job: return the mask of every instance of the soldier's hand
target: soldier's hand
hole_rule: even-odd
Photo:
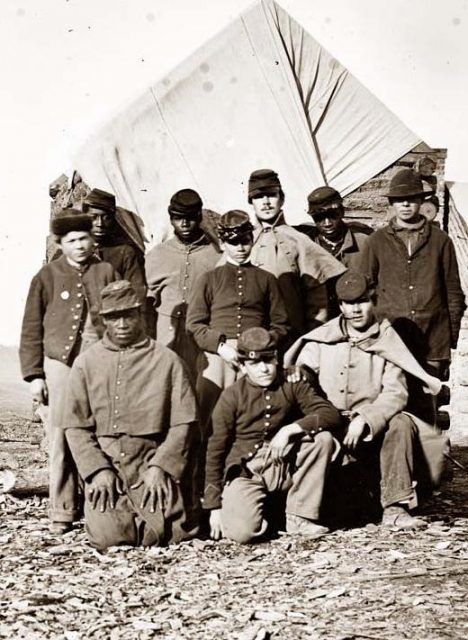
[[[48,390],[47,385],[45,380],[41,378],[36,378],[31,381],[30,386],[30,390],[33,400],[38,403],[43,404],[47,404],[48,396]]]
[[[308,378],[307,372],[298,365],[293,365],[288,367],[284,368],[284,374],[287,382],[296,383],[302,381],[308,381],[309,377]]]
[[[171,503],[173,494],[172,481],[171,476],[158,466],[151,466],[143,473],[140,480],[130,488],[135,489],[142,485],[144,486],[144,490],[140,506],[143,510],[147,505],[151,513],[155,513],[157,503],[163,512]]]
[[[265,460],[265,464],[270,459],[274,462],[278,462],[284,458],[288,452],[290,443],[293,437],[304,433],[301,427],[295,423],[291,423],[291,424],[283,426],[275,435],[270,442]]]
[[[214,540],[218,540],[224,537],[224,532],[221,517],[221,509],[215,509],[210,512],[209,522],[210,528],[210,537],[214,539]]]
[[[217,352],[222,358],[224,360],[229,364],[237,368],[239,365],[238,354],[236,349],[232,346],[225,343],[221,343],[218,347]]]
[[[343,444],[350,449],[354,450],[363,437],[370,431],[363,417],[358,415],[349,423],[346,435],[343,440]]]
[[[114,510],[119,494],[123,495],[123,489],[121,481],[117,474],[112,469],[103,469],[95,474],[90,481],[86,483],[85,489],[93,510],[99,505],[100,512],[104,512],[107,507]]]

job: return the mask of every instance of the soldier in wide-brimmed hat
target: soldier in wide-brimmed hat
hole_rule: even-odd
[[[49,405],[49,478],[51,533],[64,534],[80,516],[79,486],[76,469],[65,441],[63,420],[65,391],[70,368],[77,355],[101,337],[104,329],[98,311],[100,289],[118,277],[112,266],[93,255],[92,219],[81,211],[67,208],[55,215],[51,222],[51,231],[62,252],[60,257],[45,265],[32,280],[25,307],[20,346],[20,358],[23,377],[29,382],[33,398],[36,402]]]
[[[422,203],[432,192],[425,188],[419,174],[411,169],[405,168],[397,171],[391,180],[387,195],[393,216],[388,224],[371,235],[363,250],[361,266],[375,284],[376,290],[376,311],[378,318],[389,318],[418,358],[427,363],[433,373],[443,377],[448,368],[451,349],[456,347],[465,303],[460,283],[456,254],[451,240],[447,234],[429,222],[420,211]]]
[[[106,327],[104,338],[81,355],[73,365],[68,382],[65,433],[80,474],[84,482],[86,527],[90,543],[101,550],[115,545],[158,545],[182,540],[197,533],[198,515],[191,474],[191,456],[198,437],[196,402],[184,365],[176,354],[148,337],[145,332],[141,298],[130,282],[123,280],[108,285],[101,292],[100,314]]]

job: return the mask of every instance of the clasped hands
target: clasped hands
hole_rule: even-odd
[[[171,504],[173,495],[172,477],[158,466],[149,466],[136,483],[130,486],[131,489],[136,489],[143,485],[144,489],[140,505],[140,509],[149,508],[150,513],[154,513],[158,504],[163,511]],[[101,469],[87,483],[86,489],[92,509],[99,508],[100,512],[104,512],[107,508],[114,509],[119,496],[125,493],[121,478],[111,469]]]

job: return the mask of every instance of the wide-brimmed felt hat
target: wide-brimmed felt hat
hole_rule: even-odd
[[[266,192],[270,192],[276,189],[281,191],[281,184],[277,173],[270,169],[260,169],[253,172],[250,176],[248,186],[248,202],[251,203],[253,198],[260,196]]]
[[[333,188],[328,186],[322,186],[313,190],[308,196],[308,213],[313,216],[315,213],[319,213],[326,209],[329,210],[334,208],[341,209],[342,207],[343,200],[339,192]]]
[[[237,351],[240,359],[257,360],[264,358],[271,358],[277,356],[277,345],[275,339],[266,329],[259,327],[254,327],[244,331],[239,338],[237,344]]]
[[[50,230],[52,234],[61,237],[73,231],[91,232],[93,222],[91,217],[79,210],[72,208],[65,208],[56,214],[50,221]]]
[[[130,282],[126,280],[120,280],[109,284],[101,290],[100,295],[101,300],[99,314],[104,315],[139,308],[142,304],[135,290]]]
[[[176,192],[171,198],[168,208],[169,215],[174,214],[182,216],[191,217],[198,216],[202,209],[203,204],[199,194],[194,189],[186,188]]]
[[[116,207],[116,202],[115,195],[103,190],[95,188],[83,199],[83,209],[85,212],[89,208],[99,209],[107,213],[115,213]]]
[[[422,180],[420,174],[409,168],[403,168],[396,172],[392,178],[389,185],[388,191],[385,195],[389,198],[399,198],[406,197],[427,196],[434,192],[430,187],[424,185]]]
[[[337,279],[335,288],[338,299],[345,302],[352,303],[366,295],[370,296],[374,291],[369,280],[365,275],[358,271],[349,269]]]
[[[231,242],[247,235],[252,235],[253,231],[253,226],[247,213],[241,210],[230,210],[221,216],[218,222],[218,231],[221,242]]]

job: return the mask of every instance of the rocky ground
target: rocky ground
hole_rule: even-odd
[[[468,637],[468,470],[452,465],[453,479],[442,487],[423,511],[428,526],[417,532],[388,531],[375,524],[337,531],[316,542],[285,535],[271,541],[243,547],[232,543],[197,540],[164,549],[113,548],[103,555],[88,547],[82,525],[60,539],[48,534],[47,499],[39,496],[23,498],[6,493],[0,494],[0,638],[87,640],[92,639],[215,639],[260,640],[270,638],[337,640],[365,639],[382,640],[399,639],[428,640]],[[3,434],[16,434],[16,453],[25,452],[28,437],[37,450],[36,466],[41,464],[39,429],[10,415],[2,417]],[[468,469],[468,447],[458,445],[452,452],[457,461]]]

